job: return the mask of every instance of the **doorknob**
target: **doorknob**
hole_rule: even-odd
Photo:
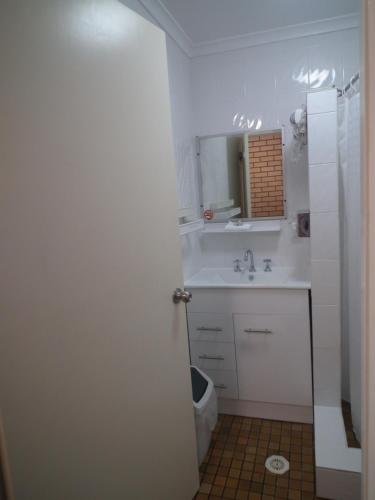
[[[185,290],[179,289],[181,288],[176,288],[173,295],[173,301],[176,305],[177,304],[181,301],[185,303],[187,303],[191,301],[192,296],[191,292]]]

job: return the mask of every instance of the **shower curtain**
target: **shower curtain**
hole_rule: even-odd
[[[361,439],[361,180],[360,157],[360,96],[358,84],[350,89],[339,101],[339,136],[340,186],[341,264],[342,338],[342,391],[343,399],[351,402],[353,424],[357,439]]]

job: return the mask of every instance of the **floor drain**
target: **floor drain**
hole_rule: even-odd
[[[281,475],[289,471],[289,462],[284,457],[276,455],[272,455],[266,459],[265,466],[269,471],[275,474]]]

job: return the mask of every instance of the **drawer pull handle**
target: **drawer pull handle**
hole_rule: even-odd
[[[214,387],[220,389],[227,389],[227,386],[223,384],[215,384]]]
[[[208,332],[222,332],[223,330],[222,328],[218,327],[209,327],[201,326],[196,328],[197,331]]]
[[[222,356],[210,356],[203,354],[204,355],[199,355],[199,359],[208,360],[219,360],[223,361],[224,359],[224,357]]]
[[[273,332],[271,330],[267,329],[253,329],[249,328],[244,330],[245,333],[253,333],[268,334],[272,334]]]

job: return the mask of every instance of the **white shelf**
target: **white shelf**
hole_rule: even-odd
[[[215,211],[217,210],[226,209],[230,209],[234,204],[234,200],[232,199],[228,199],[230,200],[224,200],[211,203],[208,204],[211,209]]]
[[[216,211],[214,214],[214,220],[221,221],[226,221],[230,218],[232,218],[241,213],[241,208],[239,207],[232,207],[234,208],[229,208],[225,210],[220,211]]]
[[[281,224],[280,220],[264,220],[260,221],[250,221],[250,228],[246,229],[230,230],[226,230],[225,227],[228,223],[208,223],[204,224],[203,234],[239,234],[243,233],[264,232],[280,232],[281,228]]]
[[[182,224],[179,225],[179,231],[181,236],[196,231],[205,229],[204,228],[204,223],[203,219],[198,219],[193,221]]]
[[[184,207],[178,209],[178,218],[191,217],[192,217],[194,213],[194,209],[191,207]]]

